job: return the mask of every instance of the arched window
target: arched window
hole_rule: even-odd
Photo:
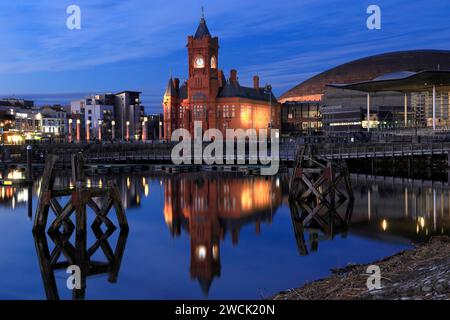
[[[211,59],[211,68],[213,69],[217,69],[217,58],[214,56],[212,56]]]

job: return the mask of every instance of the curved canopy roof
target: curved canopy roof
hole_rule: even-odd
[[[402,92],[417,92],[430,91],[435,85],[438,91],[450,91],[450,70],[426,70],[428,71],[416,72],[418,73],[410,72],[407,73],[403,72],[382,76],[370,81],[359,82],[351,84],[332,84],[327,86],[345,89],[367,92],[395,91]]]
[[[301,83],[285,93],[280,98],[281,101],[291,100],[295,101],[302,97],[317,95],[322,95],[325,89],[328,84],[344,84],[369,81],[377,77],[391,73],[401,73],[405,71],[412,72],[418,72],[426,70],[450,70],[450,51],[438,50],[414,50],[388,53],[367,57],[346,63],[319,74]]]

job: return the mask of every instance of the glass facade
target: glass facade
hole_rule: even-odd
[[[433,97],[432,92],[419,92],[411,94],[412,100],[412,107],[414,111],[415,121],[415,125],[419,127],[433,127]],[[436,92],[436,126],[442,128],[446,127],[446,128],[450,127],[450,92]]]

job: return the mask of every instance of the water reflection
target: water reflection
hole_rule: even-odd
[[[430,237],[450,233],[450,186],[447,182],[431,181],[359,175],[354,175],[352,180],[356,191],[355,196],[357,200],[355,204],[355,213],[351,223],[351,231],[355,233],[369,237],[383,239],[391,241],[405,239],[415,242],[427,241]]]
[[[175,264],[177,270],[156,270],[155,277],[161,278],[179,276],[178,282],[184,279],[190,284],[180,285],[187,298],[192,285],[200,284],[199,292],[209,293],[214,298],[234,298],[234,296],[218,295],[216,291],[221,290],[244,272],[263,262],[257,259],[270,260],[264,277],[278,282],[279,277],[290,278],[275,290],[281,290],[303,281],[302,272],[310,270],[305,281],[324,276],[324,273],[314,273],[316,269],[329,269],[352,262],[369,262],[383,257],[371,252],[380,247],[378,254],[392,254],[413,242],[423,242],[435,235],[450,234],[450,185],[446,182],[424,181],[355,175],[351,177],[355,198],[352,206],[345,202],[336,212],[322,212],[320,220],[308,218],[311,212],[306,208],[289,208],[289,175],[269,178],[200,173],[171,175],[124,173],[109,177],[94,174],[87,178],[91,187],[105,187],[112,177],[120,189],[121,201],[128,210],[131,231],[126,258],[121,262],[127,236],[89,233],[97,249],[97,253],[91,255],[77,248],[76,235],[53,237],[49,235],[35,239],[36,250],[47,296],[52,299],[60,297],[54,283],[55,272],[75,259],[86,265],[87,276],[99,273],[108,274],[110,281],[116,281],[120,265],[133,276],[119,281],[126,291],[105,290],[100,299],[123,294],[123,298],[133,297],[134,290],[145,283],[149,287],[158,281],[144,271],[136,271],[136,260]],[[23,212],[40,191],[41,179],[37,178],[31,188],[0,186],[0,219],[11,221],[12,213]],[[264,252],[271,244],[284,254],[280,261],[254,251],[255,246],[264,246]],[[55,185],[74,187],[69,174],[61,174],[56,177]],[[8,246],[15,247],[14,235],[5,232],[12,227],[6,223],[0,226]],[[241,250],[238,262],[234,261],[234,268],[227,267],[236,252]],[[189,252],[185,266],[181,252],[170,252],[176,248]],[[288,265],[303,271],[280,274]],[[231,250],[223,241],[228,238],[240,249]],[[264,285],[264,279],[256,279],[252,291]],[[12,273],[8,266],[0,264],[0,271]],[[158,243],[158,258],[155,253],[151,243]],[[256,232],[242,232],[245,226],[250,226]],[[11,258],[10,265],[15,266],[16,258]],[[22,240],[33,245],[31,238]],[[176,243],[168,241],[171,236],[176,239]],[[384,251],[388,244],[394,250]],[[82,253],[90,259],[81,260]],[[143,293],[137,298],[145,298],[147,293]],[[98,283],[91,282],[93,286],[102,286]],[[74,298],[84,297],[82,292]],[[104,257],[98,260],[100,251]],[[244,295],[250,299],[256,296]]]
[[[302,256],[307,255],[311,252],[318,251],[319,242],[324,239],[332,239],[337,235],[341,234],[345,238],[347,235],[349,226],[353,212],[354,200],[346,200],[339,203],[335,207],[331,209],[326,206],[319,205],[312,208],[304,203],[293,201],[290,202],[291,215],[294,232],[299,252]],[[310,250],[305,240],[305,234],[309,234],[309,240]]]
[[[89,247],[86,246],[86,240],[87,236],[86,232],[77,232],[73,235],[75,228],[67,228],[62,232],[55,232],[48,235],[40,233],[34,235],[35,245],[44,287],[47,299],[52,300],[60,300],[59,292],[56,282],[56,273],[61,272],[66,273],[68,266],[79,266],[81,273],[81,289],[72,289],[72,298],[77,300],[85,298],[87,283],[87,278],[94,276],[103,274],[108,275],[108,280],[111,284],[117,282],[128,235],[128,231],[121,230],[114,249],[112,249],[110,242],[110,237],[114,234],[115,230],[109,227],[104,233],[100,227],[93,228],[93,234],[95,237],[95,242]],[[103,255],[104,259],[94,258],[99,256],[100,250]],[[71,238],[75,238],[75,244],[72,244]]]
[[[179,236],[183,230],[190,235],[190,248],[191,252],[190,271],[191,278],[198,280],[203,292],[207,295],[215,277],[220,277],[221,272],[220,253],[220,242],[224,240],[227,233],[231,234],[233,244],[238,245],[240,229],[247,224],[256,224],[256,233],[260,233],[260,227],[262,223],[272,224],[273,216],[282,201],[282,191],[275,178],[255,178],[237,179],[233,177],[217,177],[198,174],[175,177],[164,181],[164,218],[173,236]]]

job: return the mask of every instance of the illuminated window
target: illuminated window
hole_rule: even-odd
[[[217,58],[214,56],[212,56],[211,61],[211,68],[213,69],[217,69]]]

